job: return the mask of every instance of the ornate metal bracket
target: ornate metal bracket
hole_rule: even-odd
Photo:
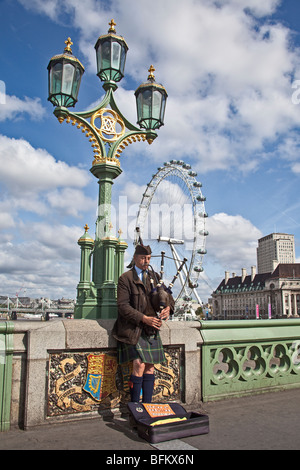
[[[95,108],[89,111],[76,113],[70,112],[67,108],[61,107],[55,108],[54,113],[60,123],[64,122],[71,123],[83,132],[88,137],[92,147],[94,155],[93,166],[98,164],[107,163],[114,163],[120,167],[119,156],[128,145],[138,141],[143,141],[147,140],[150,145],[158,135],[153,131],[144,131],[132,125],[120,112],[115,102],[112,88],[108,88],[102,102]]]

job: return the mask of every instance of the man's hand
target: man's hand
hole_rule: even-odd
[[[162,320],[168,320],[170,315],[170,306],[166,307],[160,312],[159,317],[146,316],[145,314],[143,317],[143,322],[147,325],[153,327],[159,330],[162,324]]]
[[[156,317],[148,316],[144,315],[143,317],[143,321],[146,325],[156,328],[154,329],[158,329],[161,327],[162,323],[161,319]]]
[[[170,306],[166,307],[160,312],[159,317],[162,320],[168,320],[170,315],[170,307],[168,307]]]

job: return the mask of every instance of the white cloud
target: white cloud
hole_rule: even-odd
[[[76,287],[79,280],[80,256],[80,249],[76,242],[84,230],[78,226],[52,225],[44,223],[23,224],[19,228],[19,234],[23,235],[21,241],[14,239],[1,245],[0,256],[0,271],[1,293],[10,293],[14,285],[16,289],[23,285],[29,296],[48,296],[52,298],[58,298],[68,293],[70,297],[74,298],[76,293]]]
[[[77,226],[68,226],[60,224],[51,225],[44,222],[42,223],[37,223],[33,224],[31,229],[35,234],[35,241],[45,248],[43,249],[49,250],[50,258],[60,260],[73,260],[79,256],[80,249],[77,243],[78,238],[82,235],[83,229]]]
[[[14,227],[15,226],[15,222],[11,213],[5,212],[0,212],[0,230]]]
[[[240,276],[242,268],[246,268],[248,275],[251,271],[251,266],[256,266],[256,253],[257,241],[262,235],[259,229],[253,225],[250,221],[239,215],[231,215],[224,213],[218,213],[209,217],[206,222],[206,227],[209,232],[206,243],[207,254],[205,255],[203,263],[204,271],[200,276],[199,283],[199,292],[203,301],[210,297],[212,293],[216,288],[224,277],[225,271],[234,272]]]
[[[34,120],[38,120],[42,118],[45,114],[45,108],[41,104],[40,98],[33,98],[25,97],[23,100],[15,96],[11,96],[0,92],[0,121],[4,121],[8,119],[18,119],[23,118],[26,114],[30,116],[30,118]]]
[[[91,210],[96,207],[95,201],[88,197],[84,195],[83,191],[76,189],[67,187],[60,190],[57,189],[48,193],[46,197],[52,209],[55,209],[61,213],[70,215],[78,218],[80,212]]]
[[[0,162],[2,170],[0,174],[0,228],[1,232],[0,271],[1,292],[12,291],[13,286],[18,287],[22,284],[26,284],[27,294],[33,296],[44,295],[58,298],[67,293],[74,299],[78,281],[80,262],[80,250],[76,242],[83,232],[83,227],[65,225],[57,221],[67,221],[66,216],[78,217],[84,213],[89,213],[96,203],[83,193],[90,178],[89,173],[85,170],[70,166],[63,162],[58,161],[46,151],[42,149],[36,149],[23,139],[12,139],[0,135]]]
[[[230,215],[223,213],[218,213],[208,218],[206,225],[210,235],[207,238],[207,248],[208,252],[207,259],[222,266],[226,270],[236,270],[240,271],[242,267],[249,267],[256,264],[256,254],[257,240],[263,235],[258,228],[257,228],[248,220],[239,215]]]
[[[264,0],[262,3],[261,0],[222,0],[214,2],[220,6],[225,5],[231,5],[233,9],[242,9],[246,8],[256,16],[258,17],[262,17],[266,15],[272,14],[280,4],[282,0]]]
[[[0,164],[1,168],[0,179],[0,183],[4,184],[10,193],[17,194],[24,192],[35,193],[63,186],[77,187],[82,188],[88,183],[89,177],[86,171],[70,166],[64,162],[58,161],[44,149],[36,149],[23,139],[15,139],[0,135]]]
[[[57,20],[57,18],[61,4],[60,0],[46,0],[42,1],[38,0],[32,0],[28,1],[26,0],[19,0],[19,1],[25,8],[29,9],[33,9],[39,12],[48,16],[53,20]]]
[[[299,131],[293,131],[288,134],[282,138],[274,152],[274,157],[281,157],[290,167],[294,174],[299,174],[300,172],[300,142]],[[299,108],[297,110],[299,113]]]

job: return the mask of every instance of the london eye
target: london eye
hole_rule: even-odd
[[[203,271],[203,260],[206,253],[206,238],[208,234],[205,225],[207,214],[205,210],[205,198],[201,192],[202,184],[196,179],[197,174],[190,166],[182,161],[171,160],[158,169],[147,185],[140,204],[136,221],[135,238],[135,244],[142,240],[145,245],[150,244],[152,251],[152,257],[151,261],[155,270],[162,273],[166,287],[171,283],[175,273],[180,269],[178,280],[172,289],[174,300],[190,301],[194,299],[202,306],[202,303],[198,289],[200,276]]]

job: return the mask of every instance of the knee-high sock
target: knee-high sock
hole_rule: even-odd
[[[143,377],[139,377],[132,374],[130,377],[129,385],[131,398],[131,402],[139,402],[140,398],[141,390],[143,379]]]
[[[142,402],[147,403],[151,403],[154,386],[155,376],[154,374],[144,374],[143,377],[143,382],[142,386],[143,390],[143,397]]]

